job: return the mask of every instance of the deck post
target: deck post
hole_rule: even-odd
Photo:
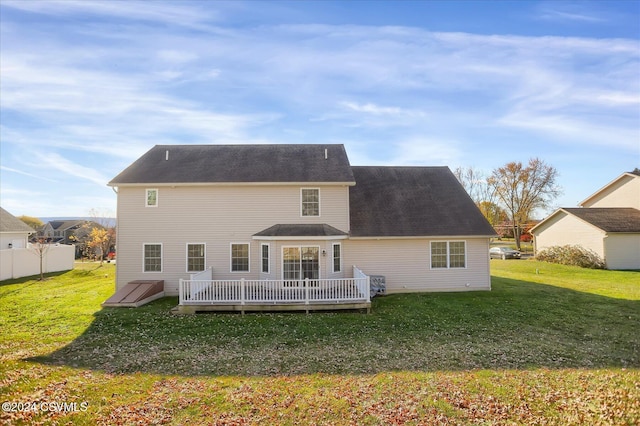
[[[309,303],[309,277],[305,278],[305,304],[308,305]]]
[[[183,280],[181,277],[179,280],[179,305],[182,305],[184,297],[184,285]]]

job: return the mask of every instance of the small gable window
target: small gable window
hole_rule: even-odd
[[[301,216],[320,216],[320,190],[317,188],[301,188]]]
[[[158,203],[158,189],[146,189],[146,207],[157,207]]]

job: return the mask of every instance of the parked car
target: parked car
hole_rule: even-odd
[[[489,254],[491,259],[496,258],[503,259],[521,259],[521,252],[517,250],[512,249],[509,247],[494,247],[489,250]]]

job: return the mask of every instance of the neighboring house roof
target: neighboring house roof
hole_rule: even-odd
[[[351,167],[357,184],[350,188],[350,206],[351,236],[358,237],[462,236],[493,236],[497,234],[448,167]]]
[[[273,182],[284,183],[325,182],[354,184],[354,179],[346,152],[343,145],[283,145],[159,145],[155,146],[113,179],[108,185],[115,186],[130,184],[169,184],[192,183],[264,183]]]
[[[622,174],[612,181],[592,194],[583,201],[579,203],[580,206],[584,206],[589,203],[593,199],[599,197],[601,193],[602,193],[623,179],[628,179],[629,177],[635,179],[640,179],[640,173],[635,170],[631,172],[626,172]]]
[[[81,226],[88,221],[82,220],[56,220],[48,222],[53,230],[57,230],[64,231],[76,227]]]
[[[572,215],[607,233],[640,233],[640,210],[632,208],[561,208],[546,219],[541,222],[530,231],[534,231],[540,226],[561,212]]]
[[[256,237],[320,237],[345,236],[348,234],[340,230],[327,224],[277,224],[255,234]]]
[[[7,211],[3,208],[0,207],[0,232],[7,233],[31,233],[35,232],[35,230]]]

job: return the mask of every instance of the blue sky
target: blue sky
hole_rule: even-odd
[[[563,193],[556,206],[573,206],[626,171],[640,166],[640,1],[455,1],[346,1],[252,1],[20,1],[0,0],[0,205],[15,215],[49,216],[86,216],[91,209],[115,214],[116,196],[106,183],[154,144],[337,143],[344,143],[352,165],[426,165],[471,166],[487,174],[504,163],[538,157],[559,170]]]

